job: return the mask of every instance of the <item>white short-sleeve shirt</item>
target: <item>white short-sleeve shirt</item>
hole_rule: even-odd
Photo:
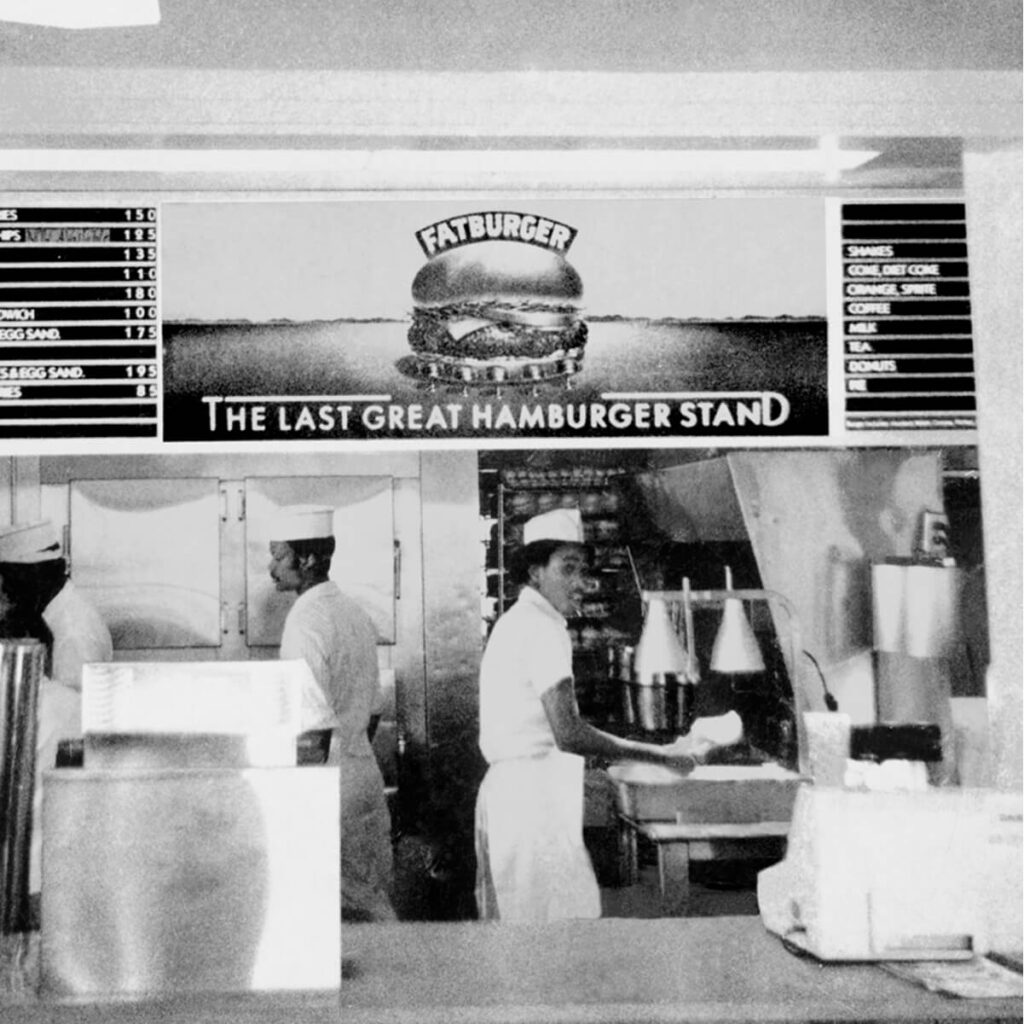
[[[342,593],[332,580],[311,587],[297,598],[286,618],[280,648],[281,659],[304,659],[309,666],[321,692],[303,695],[303,730],[338,726],[340,752],[353,756],[370,756],[371,750],[366,732],[370,717],[379,700],[379,677],[376,630],[371,619],[356,602]]]
[[[572,677],[572,646],[565,619],[535,588],[524,586],[516,603],[496,622],[486,647],[480,669],[480,749],[489,763],[514,758],[536,756],[558,748],[541,700],[541,695],[562,680]]]
[[[84,664],[95,662],[109,662],[113,660],[113,650],[110,632],[98,611],[68,580],[43,610],[42,616],[52,634],[51,678],[78,691],[82,690],[82,670]]]

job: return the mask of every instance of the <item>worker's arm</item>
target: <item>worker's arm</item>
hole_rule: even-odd
[[[659,745],[624,739],[598,729],[580,717],[572,679],[566,678],[544,691],[541,697],[542,703],[558,747],[565,752],[583,755],[596,755],[618,760],[625,759],[660,763],[688,774],[716,744],[702,738],[682,737],[669,745]]]

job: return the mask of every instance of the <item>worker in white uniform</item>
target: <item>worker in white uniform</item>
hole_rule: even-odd
[[[42,833],[41,822],[41,771],[54,768],[59,740],[81,737],[82,666],[91,662],[110,662],[114,656],[110,632],[96,608],[75,588],[68,576],[58,531],[53,523],[45,520],[0,529],[0,612],[17,621],[37,624],[28,632],[48,645],[47,669],[40,682],[32,838],[30,849],[29,892],[40,893]]]
[[[579,614],[589,560],[578,509],[560,509],[531,518],[525,525],[519,577],[525,583],[516,602],[497,620],[486,646],[480,669],[480,747],[488,765],[476,803],[477,902],[480,918],[514,922],[538,922],[601,916],[599,888],[583,840],[583,754],[646,761],[690,772],[715,743],[690,735],[665,746],[626,740],[597,729],[580,717],[574,690],[571,641],[566,619]]]
[[[298,596],[286,618],[280,648],[281,659],[305,659],[337,721],[329,759],[341,768],[341,896],[343,921],[388,921],[396,917],[388,895],[392,880],[391,826],[382,776],[367,734],[372,712],[378,707],[380,689],[376,628],[365,611],[328,578],[334,547],[332,508],[295,506],[283,509],[274,520],[271,531],[269,572],[278,590],[295,592]]]

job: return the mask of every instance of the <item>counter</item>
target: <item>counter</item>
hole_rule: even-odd
[[[471,1024],[518,1024],[642,1022],[646,1024],[696,1022],[885,1022],[1022,1021],[1021,1000],[958,1000],[937,995],[898,979],[872,965],[824,965],[792,955],[764,929],[758,917],[686,919],[611,919],[540,926],[518,926],[476,923],[413,923],[345,927],[340,1008],[337,993],[254,995],[200,995],[150,1002],[56,1003],[8,990],[0,1002],[0,1016],[16,1005],[18,1024],[89,1022],[108,1024],[196,1024],[336,1022],[340,1018],[347,1024]]]

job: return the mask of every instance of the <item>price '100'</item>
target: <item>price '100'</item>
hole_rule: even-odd
[[[125,317],[129,319],[156,319],[156,306],[147,306],[125,307],[124,312]]]

